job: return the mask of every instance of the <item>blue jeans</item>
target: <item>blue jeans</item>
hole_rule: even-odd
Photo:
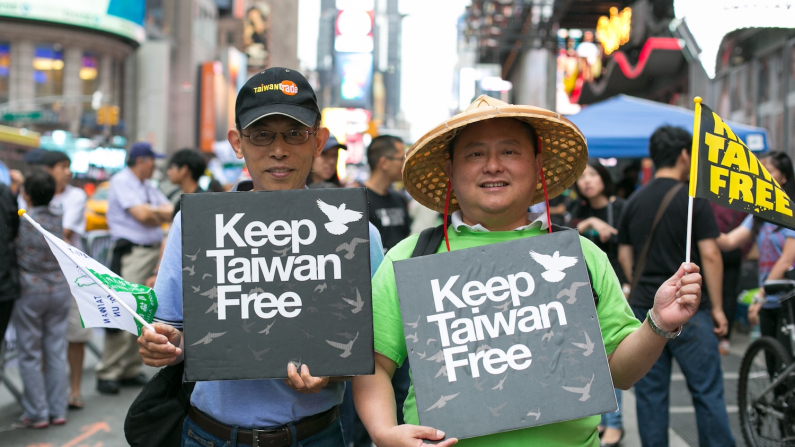
[[[237,442],[237,427],[233,428],[231,440],[216,437],[208,433],[196,425],[187,415],[183,425],[182,442],[182,447],[250,447],[250,444],[242,444]],[[314,435],[299,441],[296,438],[296,430],[293,424],[287,425],[291,432],[291,436],[292,442],[290,447],[344,447],[341,424],[338,417],[329,427]]]
[[[709,310],[698,310],[684,327],[680,336],[675,339],[668,341],[660,357],[647,374],[635,384],[637,407],[638,427],[643,447],[669,446],[669,400],[672,360],[676,359],[681,368],[690,391],[695,409],[699,443],[700,447],[721,446],[735,446],[735,441],[732,435],[726,408],[720,356],[718,350],[718,340],[713,331],[713,323]],[[645,321],[648,309],[631,307],[635,315],[641,322]]]
[[[623,430],[621,411],[621,389],[614,389],[618,406],[618,408],[615,412],[603,414],[602,413],[600,425],[607,428],[612,428],[616,429]]]

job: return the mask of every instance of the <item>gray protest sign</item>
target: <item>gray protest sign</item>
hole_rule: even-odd
[[[374,369],[369,244],[366,195],[363,189],[317,189],[296,191],[250,192],[187,195],[182,198],[183,279],[183,306],[186,377],[190,381],[277,378],[286,378],[288,362],[306,363],[314,376],[337,376],[371,374]]]
[[[576,231],[560,231],[552,234],[395,262],[394,267],[420,424],[443,430],[450,437],[467,438],[547,424],[615,411],[617,406],[587,270]]]

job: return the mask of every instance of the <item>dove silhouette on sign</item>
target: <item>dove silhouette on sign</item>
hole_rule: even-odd
[[[195,273],[194,268],[196,267],[193,265],[189,267],[185,267],[181,270],[186,271],[190,272],[189,273],[189,276],[193,276]]]
[[[504,408],[507,403],[508,402],[506,402],[501,405],[495,408],[487,407],[489,406],[484,403],[484,404],[490,411],[494,417],[499,417],[500,415],[499,411],[503,409],[501,408]]]
[[[427,409],[423,411],[425,412],[430,411],[436,409],[442,408],[450,401],[459,395],[461,393],[455,393],[457,394],[449,395],[444,395],[440,397],[440,399]]]
[[[440,369],[437,373],[434,378],[437,378],[441,376],[447,377],[448,375],[446,366],[442,365]]]
[[[346,209],[346,204],[344,203],[337,207],[326,203],[319,199],[317,201],[319,209],[329,218],[330,222],[325,224],[325,227],[328,232],[334,235],[341,235],[348,231],[348,227],[346,224],[360,220],[363,216],[362,212]]]
[[[211,277],[212,279],[213,275],[212,274],[206,273],[202,275],[202,280],[206,279],[207,277]]]
[[[419,315],[416,322],[412,323],[404,323],[405,325],[410,327],[416,329],[420,320],[421,317]]]
[[[356,289],[356,293],[357,297],[356,301],[347,298],[343,298],[343,302],[344,301],[354,307],[355,308],[350,311],[354,314],[355,314],[361,311],[363,307],[364,303],[361,297],[360,293],[358,289]]]
[[[197,257],[197,256],[201,250],[199,249],[196,253],[195,255],[187,255],[186,253],[185,257],[189,258],[191,261],[195,262]]]
[[[583,353],[583,356],[588,356],[592,354],[594,350],[595,344],[591,340],[586,331],[585,334],[585,343],[578,343],[572,342],[572,345],[585,350]]]
[[[255,358],[255,360],[260,361],[262,360],[262,355],[266,353],[270,350],[270,348],[266,348],[266,349],[260,351],[256,351],[248,345],[249,348],[252,352]]]
[[[434,361],[438,363],[440,363],[444,360],[444,356],[443,351],[440,350],[435,354],[432,356],[427,358],[426,360],[430,361]]]
[[[351,350],[354,343],[358,337],[359,333],[357,332],[356,336],[352,340],[345,344],[329,340],[326,340],[327,343],[333,347],[340,349],[344,351],[339,357],[346,358],[351,355]]]
[[[567,296],[570,298],[565,302],[568,304],[572,304],[576,302],[576,292],[579,287],[586,286],[590,284],[586,282],[574,282],[568,289],[564,289],[559,292],[556,299],[560,299]]]
[[[539,408],[534,411],[531,411],[527,413],[527,417],[535,417],[536,422],[540,417],[541,413],[540,408]]]
[[[216,333],[208,332],[208,334],[204,337],[198,341],[190,345],[193,346],[200,344],[205,344],[205,345],[209,344],[215,339],[225,334],[227,332],[225,331],[226,332]]]
[[[584,402],[590,399],[590,388],[595,376],[593,373],[591,380],[583,387],[571,387],[561,386],[565,390],[574,393],[581,393],[580,401]]]
[[[258,333],[262,334],[263,333],[267,335],[269,335],[269,334],[271,327],[275,324],[275,320],[274,322],[272,322],[264,329],[258,332]]]
[[[417,343],[419,340],[417,334],[417,332],[413,333],[415,334],[412,334],[405,336],[406,341],[411,340],[415,343]]]
[[[565,274],[561,270],[574,266],[578,261],[578,257],[560,256],[559,251],[556,251],[552,256],[537,253],[533,251],[530,251],[531,258],[548,270],[541,274],[545,280],[549,282],[559,282],[565,278]]]
[[[344,243],[340,245],[336,248],[336,252],[346,251],[344,257],[349,260],[354,258],[354,251],[357,245],[363,243],[367,242],[369,240],[356,237],[351,240],[351,243]]]
[[[503,385],[507,378],[507,373],[506,376],[503,377],[497,385],[490,389],[495,390],[503,390]]]

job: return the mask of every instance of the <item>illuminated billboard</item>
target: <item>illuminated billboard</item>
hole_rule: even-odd
[[[144,20],[145,0],[89,0],[75,1],[53,0],[2,0],[0,4],[0,17],[8,17],[44,21],[82,27],[114,34],[140,43],[145,40]]]

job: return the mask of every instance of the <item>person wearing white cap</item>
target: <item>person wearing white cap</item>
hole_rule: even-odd
[[[572,123],[555,113],[534,107],[510,105],[482,95],[467,110],[436,127],[418,141],[409,152],[403,168],[404,184],[412,197],[427,207],[447,214],[452,211],[452,222],[436,252],[443,252],[532,237],[553,231],[547,214],[528,215],[527,210],[530,205],[558,195],[576,181],[587,165],[587,149],[584,137]],[[646,373],[659,356],[666,343],[696,311],[701,297],[701,277],[696,264],[682,264],[678,272],[659,287],[654,305],[645,323],[638,321],[627,304],[619,282],[605,254],[587,239],[579,238],[594,290],[599,297],[597,312],[613,381],[617,388],[627,389]],[[375,375],[353,378],[353,392],[357,410],[376,445],[383,447],[420,445],[422,440],[441,441],[439,447],[456,444],[455,433],[444,433],[432,427],[420,427],[414,389],[410,389],[404,408],[405,425],[397,425],[390,378],[395,369],[408,357],[393,267],[393,262],[411,257],[419,236],[411,236],[394,247],[386,256],[373,280],[374,343],[376,362]],[[596,416],[462,440],[461,446],[510,446],[529,445],[590,446],[599,445],[597,426],[601,418]]]

